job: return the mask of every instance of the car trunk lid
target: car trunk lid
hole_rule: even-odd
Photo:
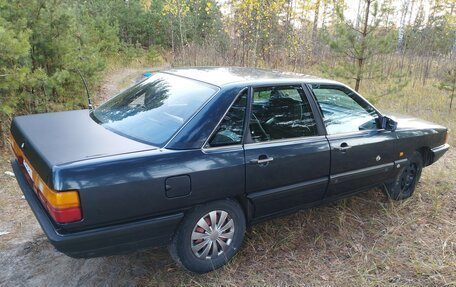
[[[141,151],[156,149],[157,147],[136,141],[108,130],[95,122],[90,116],[90,110],[79,110],[73,111],[20,116],[14,118],[11,126],[11,133],[16,143],[30,163],[44,181],[52,187],[51,175],[54,166],[95,158]]]

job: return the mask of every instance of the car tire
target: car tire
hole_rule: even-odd
[[[192,272],[199,273],[204,273],[215,270],[228,262],[238,251],[242,243],[244,237],[246,226],[245,216],[241,207],[236,201],[228,199],[197,206],[187,214],[177,231],[169,248],[171,256],[180,266]]]
[[[389,198],[396,200],[403,200],[412,196],[415,190],[417,184],[420,178],[423,166],[423,159],[422,155],[418,152],[414,152],[410,158],[406,166],[403,167],[394,182],[388,183],[385,184],[385,190]]]

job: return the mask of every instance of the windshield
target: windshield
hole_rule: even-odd
[[[185,78],[162,73],[158,73],[126,90],[109,100],[93,111],[92,116],[95,120],[105,127],[109,129],[135,139],[149,143],[156,146],[161,146],[167,142],[191,117],[218,89],[214,86]]]

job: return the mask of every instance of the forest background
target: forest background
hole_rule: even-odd
[[[83,108],[87,106],[85,92],[79,74],[84,75],[91,89],[96,91],[101,79],[114,68],[130,67],[210,65],[263,67],[317,75],[339,79],[359,90],[374,103],[384,96],[406,97],[404,90],[427,90],[447,96],[442,104],[448,111],[454,97],[456,81],[456,0],[365,0],[355,1],[307,0],[226,0],[219,2],[211,0],[89,0],[82,1],[64,0],[0,0],[0,145],[4,145],[5,134],[14,115]]]
[[[83,260],[72,259],[55,251],[42,232],[11,173],[6,140],[11,119],[16,115],[87,108],[86,94],[79,73],[86,79],[96,105],[134,82],[143,72],[169,66],[244,66],[269,68],[315,75],[342,81],[357,90],[383,112],[409,114],[447,126],[450,131],[449,144],[455,146],[456,113],[453,106],[456,82],[456,0],[221,0],[0,0],[0,266],[0,285],[61,286],[101,285],[182,286],[395,286],[456,286],[456,153],[453,148],[437,163],[425,169],[414,196],[402,202],[391,202],[377,189],[334,203],[253,226],[247,233],[241,252],[226,266],[214,272],[197,276],[183,271],[175,265],[164,248],[142,251],[127,255]]]

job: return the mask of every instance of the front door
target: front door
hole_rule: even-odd
[[[327,133],[327,137],[331,147],[331,174],[326,198],[330,200],[345,196],[351,193],[380,184],[390,177],[395,170],[394,161],[399,159],[399,152],[394,145],[396,136],[395,132],[387,131],[379,128],[377,119],[380,115],[368,102],[346,87],[337,85],[312,85],[312,90],[316,98],[322,114]]]
[[[322,132],[318,129],[314,114],[303,87],[299,85],[293,86],[284,86],[262,87],[252,89],[250,100],[251,105],[249,122],[246,140],[244,145],[246,168],[246,190],[248,198],[254,203],[254,218],[259,218],[288,211],[306,205],[318,202],[323,198],[328,183],[330,164],[330,154],[328,141]]]

